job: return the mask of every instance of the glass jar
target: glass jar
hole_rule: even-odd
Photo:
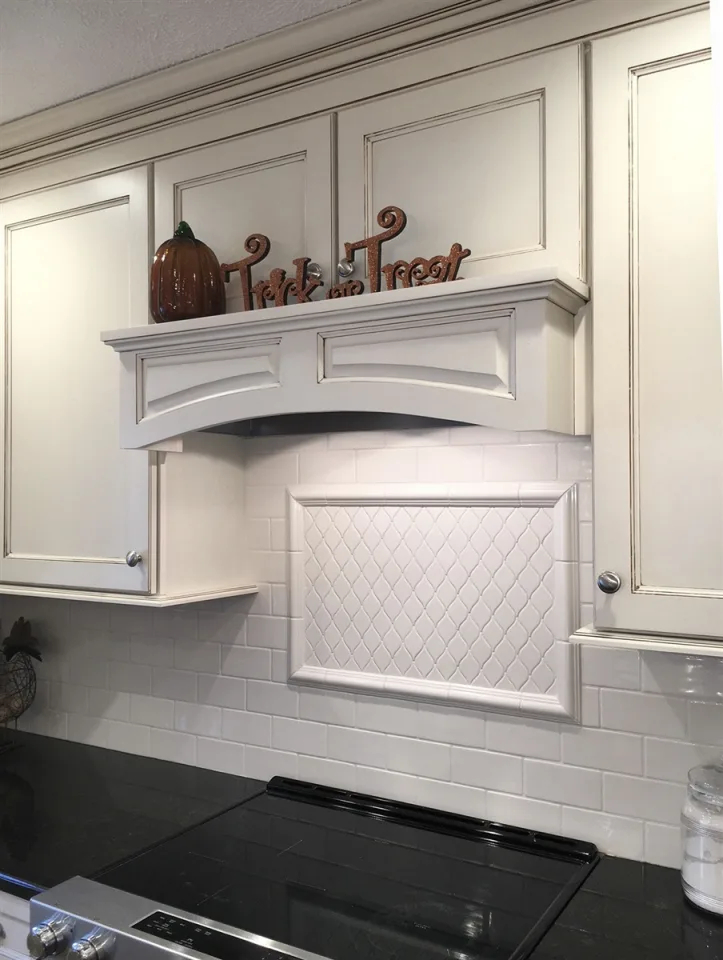
[[[723,914],[723,764],[718,761],[691,769],[688,775],[688,791],[681,818],[683,846],[682,876],[684,893],[694,904],[708,911]]]

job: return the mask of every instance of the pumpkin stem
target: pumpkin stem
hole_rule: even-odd
[[[195,239],[194,234],[189,224],[184,221],[180,221],[174,233],[174,237],[177,237],[191,239]]]

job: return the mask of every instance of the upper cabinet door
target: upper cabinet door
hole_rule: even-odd
[[[100,341],[101,330],[143,324],[148,317],[148,174],[143,168],[46,191],[0,204],[5,256],[1,281],[4,309],[2,417],[4,440],[2,463],[3,547],[0,559],[0,582],[107,591],[143,592],[149,589],[149,458],[146,452],[120,450],[118,420],[120,374],[117,356]],[[144,562],[132,568],[125,564],[125,554],[132,549],[143,554]]]
[[[306,256],[321,265],[326,285],[331,274],[332,242],[331,116],[294,123],[191,151],[155,164],[155,237],[156,247],[171,235],[179,220],[188,221],[197,237],[210,246],[221,262],[231,263],[248,256],[243,243],[251,233],[266,235],[272,243],[268,257],[252,269],[254,282],[268,276],[272,268],[283,268],[291,278],[294,274],[293,259]],[[227,288],[227,313],[243,310],[239,273],[233,273]],[[323,297],[324,287],[315,298]]]
[[[592,60],[595,555],[597,574],[609,569],[621,576],[622,588],[608,595],[595,588],[595,624],[597,628],[670,635],[723,637],[723,382],[721,376],[721,332],[718,293],[712,82],[708,14],[704,11],[594,42]]]
[[[340,112],[338,122],[339,236],[342,245],[381,232],[375,217],[387,204],[401,207],[409,217],[406,231],[382,247],[383,263],[447,253],[455,241],[470,249],[472,256],[461,263],[461,277],[485,276],[551,265],[585,281],[584,231],[582,77],[579,48],[570,47],[407,91]]]

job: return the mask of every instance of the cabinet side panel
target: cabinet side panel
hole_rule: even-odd
[[[161,504],[160,508],[159,593],[172,596],[217,592],[251,584],[253,580],[249,571],[244,514],[243,441],[238,438],[202,433],[185,435],[183,452],[163,454],[159,477]]]

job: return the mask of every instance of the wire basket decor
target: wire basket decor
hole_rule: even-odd
[[[35,640],[32,636],[30,623],[22,617],[13,625],[10,635],[2,644],[4,660],[0,659],[0,724],[6,724],[19,718],[30,706],[35,698],[37,685],[33,660],[41,660]]]

